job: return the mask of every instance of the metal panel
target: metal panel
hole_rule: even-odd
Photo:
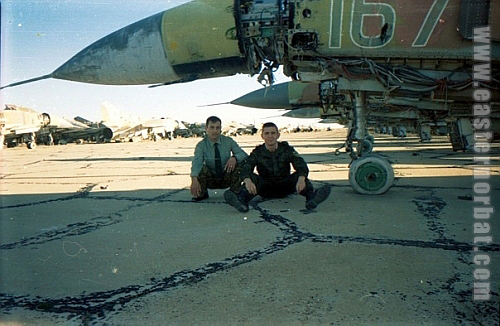
[[[289,56],[295,60],[308,55],[314,56],[318,53],[324,56],[337,58],[346,57],[394,58],[417,59],[460,59],[473,58],[473,44],[470,39],[464,39],[462,32],[468,38],[472,36],[474,26],[488,22],[488,18],[490,2],[486,0],[423,0],[419,1],[409,0],[383,0],[366,2],[362,0],[330,0],[324,1],[302,3],[302,7],[296,6],[295,16],[301,19],[296,19],[294,32],[307,31],[315,31],[318,36],[318,48],[308,53],[302,49],[289,48]],[[301,13],[307,9],[311,14],[306,18]],[[497,49],[492,49],[492,57],[498,57]],[[465,27],[458,28],[461,24]]]
[[[490,20],[489,20],[491,28],[491,39],[495,41],[500,41],[500,1],[492,1],[490,4]]]
[[[490,5],[490,0],[462,0],[460,9],[459,28],[460,34],[466,39],[473,39],[474,35],[474,27],[484,26],[488,25]]]
[[[233,34],[236,33],[234,16],[231,9],[232,1],[226,0],[201,0],[182,5],[170,10],[165,11],[165,15],[162,24],[162,31],[164,47],[171,64],[175,65],[226,58],[237,57],[241,56],[238,45],[238,41]]]

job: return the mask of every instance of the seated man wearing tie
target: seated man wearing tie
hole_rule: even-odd
[[[206,137],[196,145],[194,156],[191,169],[191,194],[194,196],[191,201],[199,201],[209,198],[207,189],[220,189],[229,188],[233,191],[238,193],[240,188],[241,182],[239,175],[241,168],[241,162],[247,158],[248,156],[232,138],[221,135],[221,120],[215,116],[210,116],[206,122]]]

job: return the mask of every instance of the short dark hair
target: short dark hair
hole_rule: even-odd
[[[219,117],[215,116],[211,116],[207,118],[206,122],[206,126],[208,126],[209,122],[215,123],[218,122],[222,125],[221,120]]]
[[[276,129],[279,133],[279,130],[277,126],[272,122],[266,122],[268,123],[264,123],[262,127],[262,131],[265,129],[263,128],[272,127],[276,128]]]

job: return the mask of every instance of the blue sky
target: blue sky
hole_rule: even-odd
[[[125,26],[144,18],[186,2],[185,0],[31,0],[9,0],[1,2],[1,86],[8,84],[48,74],[52,72],[82,49],[101,38]],[[2,109],[6,104],[13,104],[68,118],[72,118],[78,115],[94,121],[100,120],[100,104],[107,101],[128,113],[148,118],[170,117],[192,122],[203,121],[212,114],[218,115],[225,121],[235,120],[245,123],[259,122],[259,118],[263,118],[276,115],[278,111],[250,109],[231,105],[226,105],[204,108],[199,106],[230,101],[249,92],[262,87],[257,81],[255,76],[238,75],[230,77],[204,80],[149,89],[147,85],[135,86],[110,86],[86,84],[52,79],[48,79],[5,89],[0,92]],[[277,82],[283,82],[289,80],[284,75],[277,75]]]

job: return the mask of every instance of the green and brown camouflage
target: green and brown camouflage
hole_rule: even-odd
[[[363,80],[384,77],[400,81],[406,70],[388,76],[387,68],[402,66],[435,71],[431,76],[434,80],[442,80],[451,72],[460,71],[472,75],[472,65],[474,58],[474,27],[490,26],[488,54],[491,60],[492,76],[498,74],[500,27],[497,19],[500,5],[499,1],[479,0],[384,0],[373,2],[357,0],[195,0],[162,12],[125,27],[88,46],[50,74],[6,86],[12,86],[46,78],[55,78],[89,83],[123,85],[180,83],[199,79],[233,75],[238,73],[259,74],[259,82],[271,81],[273,71],[281,65],[286,75],[300,81],[321,81],[335,79],[342,76],[351,80]]]

